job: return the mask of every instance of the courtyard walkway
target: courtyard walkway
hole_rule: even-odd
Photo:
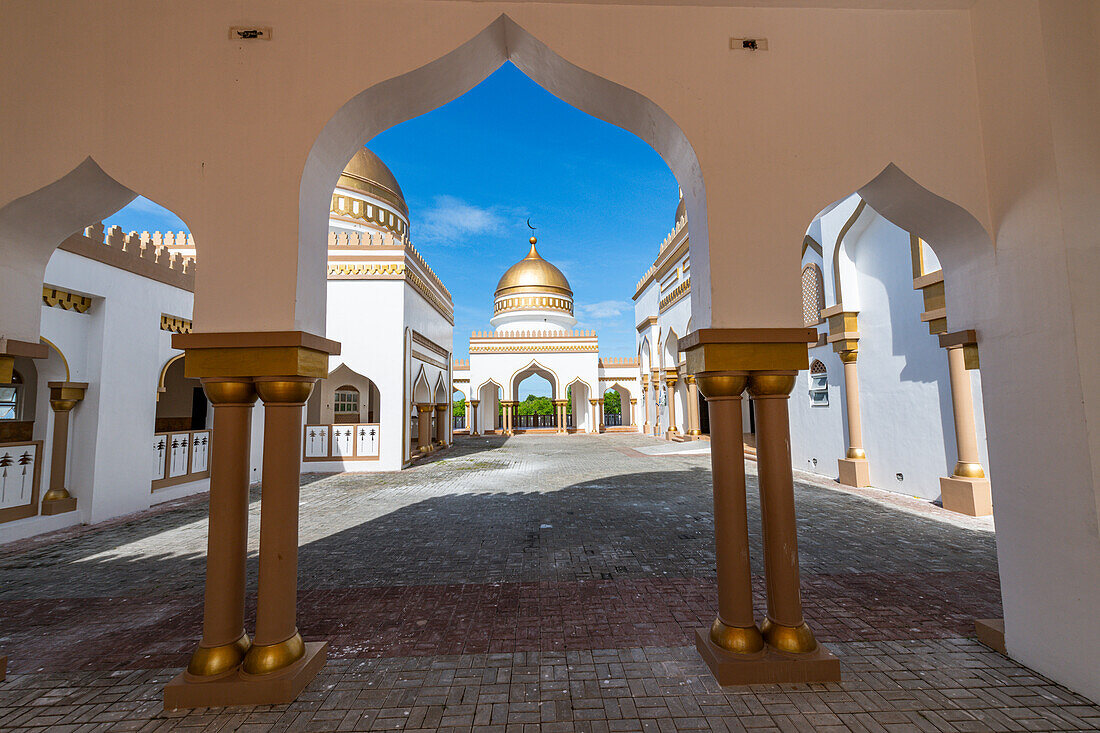
[[[298,700],[290,706],[163,712],[162,687],[186,662],[200,631],[206,526],[204,497],[193,499],[110,524],[0,548],[0,650],[10,656],[8,680],[0,684],[0,730],[359,730],[660,731],[687,730],[879,731],[1100,730],[1100,708],[973,641],[972,619],[1001,615],[993,533],[925,516],[808,481],[796,485],[807,620],[844,665],[842,683],[720,689],[693,649],[693,629],[711,624],[716,607],[709,456],[641,453],[660,442],[637,435],[462,438],[455,447],[404,473],[302,477],[299,621],[303,637],[331,642],[328,665]],[[754,466],[751,462],[749,499],[755,571],[762,569]],[[253,490],[249,587],[255,588],[258,491]]]

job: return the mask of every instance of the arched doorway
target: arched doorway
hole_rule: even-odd
[[[157,391],[155,433],[179,431],[201,430],[208,427],[209,404],[199,380],[185,377],[183,354],[172,358],[163,368]]]
[[[469,433],[469,427],[467,411],[468,409],[468,403],[465,394],[457,388],[452,391],[452,429],[454,433],[462,432]]]
[[[557,411],[554,406],[554,402],[558,397],[558,377],[553,371],[543,366],[535,360],[512,375],[511,382],[513,399],[517,403],[514,408],[513,429],[517,431],[538,430],[557,430]]]
[[[478,388],[478,403],[476,425],[476,429],[479,433],[490,434],[499,432],[503,428],[501,401],[503,400],[503,388],[493,380],[489,380]]]

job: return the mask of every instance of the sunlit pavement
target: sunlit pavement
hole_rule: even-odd
[[[299,625],[304,638],[330,641],[330,663],[291,706],[163,713],[161,687],[184,665],[200,631],[206,526],[204,498],[187,501],[105,526],[71,531],[54,538],[0,548],[0,649],[10,657],[8,681],[0,683],[0,730],[154,730],[162,728],[340,730],[401,729],[591,731],[713,729],[726,730],[1100,730],[1100,709],[974,641],[972,620],[1000,615],[994,536],[982,523],[940,521],[945,513],[830,488],[820,479],[797,484],[804,605],[817,637],[842,659],[844,679],[838,684],[718,688],[693,649],[693,629],[710,624],[716,607],[708,455],[646,454],[659,440],[622,435],[466,438],[414,469],[399,473],[302,477]],[[762,570],[754,464],[748,463],[754,570]],[[250,586],[254,591],[259,491],[253,490]]]

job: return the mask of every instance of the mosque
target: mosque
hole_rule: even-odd
[[[469,406],[467,432],[472,435],[499,433],[510,435],[520,432],[588,433],[638,431],[634,416],[637,403],[637,361],[632,358],[599,358],[598,334],[591,330],[575,330],[573,291],[562,271],[539,255],[536,237],[531,236],[529,253],[503,273],[494,295],[492,331],[474,332],[469,341],[470,360],[456,364],[453,383]],[[516,415],[520,383],[535,374],[549,382],[554,409],[552,416]],[[613,417],[605,414],[605,392],[617,391],[622,411]]]
[[[1100,700],[1100,633],[1088,621],[1100,604],[1100,267],[1094,221],[1100,202],[1097,77],[1100,28],[1095,3],[1036,0],[839,0],[755,2],[436,2],[233,5],[197,0],[173,16],[156,5],[104,0],[68,4],[63,25],[41,2],[4,4],[0,161],[0,542],[119,516],[210,489],[207,576],[192,665],[165,689],[169,708],[267,704],[295,699],[325,663],[325,640],[304,642],[297,629],[298,494],[302,470],[400,468],[449,444],[452,387],[463,384],[472,407],[469,431],[599,430],[602,390],[617,385],[638,399],[636,429],[675,440],[710,435],[715,538],[715,621],[696,633],[697,649],[720,683],[835,681],[838,667],[804,619],[795,537],[824,533],[816,517],[797,523],[794,466],[994,515],[1001,611],[987,638],[1012,659],[1083,695]],[[496,292],[492,331],[472,336],[469,367],[454,368],[452,299],[408,239],[408,214],[396,182],[368,159],[340,174],[374,135],[454,100],[507,61],[565,102],[643,138],[666,162],[684,192],[682,214],[635,293],[639,351],[631,380],[600,367],[596,335],[573,330],[569,287],[534,250]],[[190,235],[125,232],[98,224],[141,194],[186,218]],[[757,454],[768,617],[758,626],[745,505],[749,449]],[[560,412],[552,426],[527,428],[511,414],[517,378],[548,374]],[[249,483],[263,483],[254,635],[245,610]],[[367,322],[380,330],[370,347],[355,344]],[[389,352],[391,367],[377,366],[370,349]],[[364,29],[387,29],[364,45]],[[59,50],[43,59],[44,36]]]

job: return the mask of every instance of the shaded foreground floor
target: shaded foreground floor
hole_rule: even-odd
[[[640,435],[466,439],[428,463],[402,473],[303,477],[298,621],[305,638],[331,641],[330,663],[299,700],[290,706],[163,713],[160,689],[184,664],[200,630],[206,528],[204,499],[48,541],[0,547],[0,649],[11,657],[8,681],[0,684],[0,730],[205,729],[468,729],[481,725],[520,730],[1013,730],[1100,730],[1100,709],[972,641],[972,618],[1001,615],[993,534],[961,528],[809,484],[798,484],[799,533],[807,614],[820,639],[843,659],[843,683],[719,689],[691,647],[694,628],[709,625],[715,609],[709,457],[643,456],[630,448],[655,444]],[[752,475],[749,496],[755,571],[760,572],[758,504]],[[254,554],[259,512],[254,494],[250,531]]]

